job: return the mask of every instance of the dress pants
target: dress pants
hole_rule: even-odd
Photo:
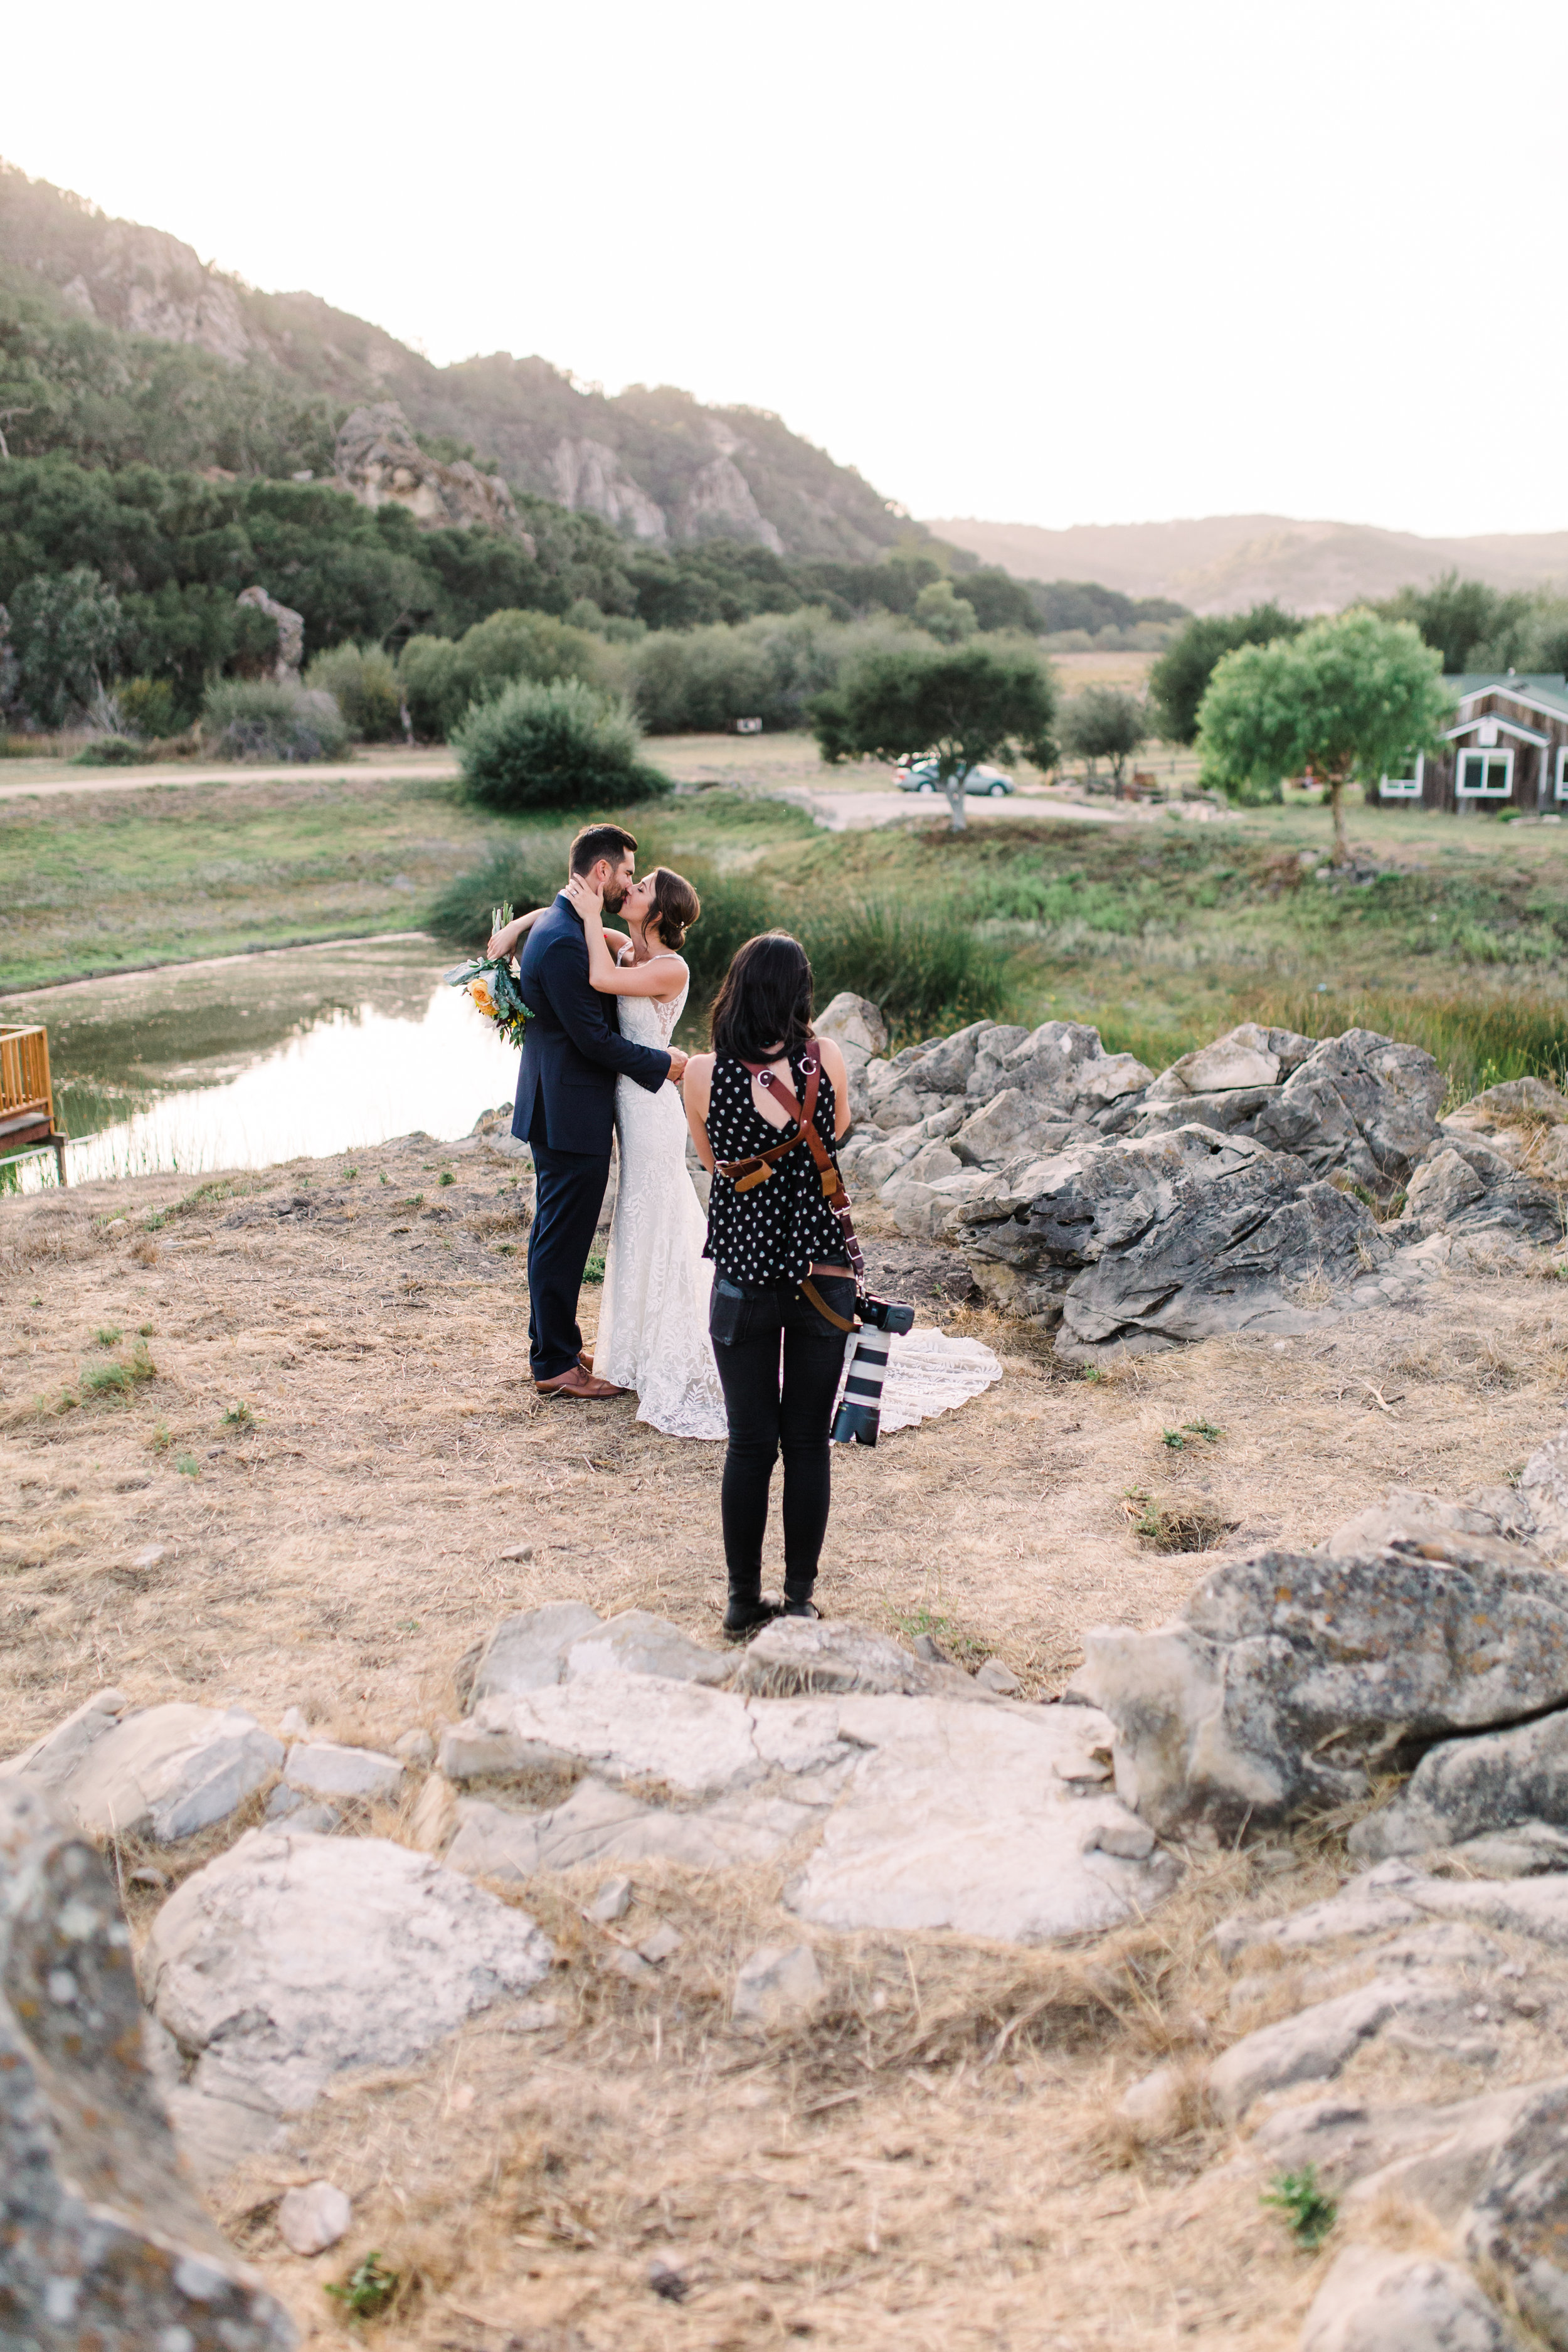
[[[528,1243],[527,1267],[530,1296],[530,1360],[531,1377],[537,1381],[555,1378],[574,1368],[583,1343],[576,1313],[582,1280],[607,1184],[610,1156],[556,1151],[531,1134],[530,1142],[536,1175],[534,1214]],[[542,1124],[536,1111],[535,1128]]]
[[[845,1360],[846,1333],[826,1322],[793,1286],[767,1289],[738,1285],[716,1272],[709,1325],[727,1411],[729,1438],[721,1486],[721,1512],[731,1596],[753,1604],[759,1596],[772,1469],[782,1453],[785,1599],[805,1601],[812,1594],[830,1509],[829,1440],[833,1403]],[[847,1275],[815,1276],[815,1286],[829,1306],[847,1318],[854,1313],[855,1285]]]

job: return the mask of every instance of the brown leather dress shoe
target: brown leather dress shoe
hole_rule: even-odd
[[[576,1360],[583,1371],[592,1377],[594,1372],[594,1360],[592,1352],[586,1349],[579,1350]]]
[[[542,1396],[567,1398],[576,1401],[607,1401],[621,1397],[628,1392],[585,1371],[579,1363],[573,1366],[567,1371],[550,1380],[535,1382],[537,1392]]]

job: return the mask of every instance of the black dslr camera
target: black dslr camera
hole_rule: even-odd
[[[881,1394],[886,1372],[890,1336],[908,1333],[914,1324],[914,1307],[864,1296],[857,1301],[857,1312],[863,1325],[848,1370],[842,1398],[831,1433],[832,1442],[876,1446],[879,1429]]]

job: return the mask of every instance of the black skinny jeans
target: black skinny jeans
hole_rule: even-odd
[[[793,1286],[749,1291],[715,1273],[710,1326],[728,1416],[728,1443],[721,1488],[721,1520],[731,1594],[752,1602],[760,1596],[763,1549],[773,1464],[783,1451],[783,1513],[787,1600],[811,1597],[830,1508],[829,1432],[833,1404],[844,1360],[846,1335],[826,1321]],[[850,1276],[816,1276],[812,1284],[834,1310],[849,1319],[854,1312],[855,1286]]]

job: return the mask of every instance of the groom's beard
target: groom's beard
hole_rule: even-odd
[[[613,913],[618,913],[622,908],[626,894],[625,888],[615,892],[606,891],[604,895],[602,902],[604,908]]]

